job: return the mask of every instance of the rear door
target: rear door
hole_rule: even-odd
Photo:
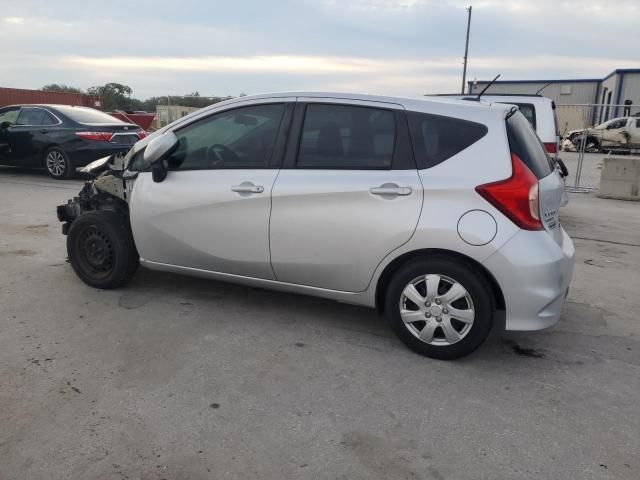
[[[538,179],[540,219],[546,231],[560,244],[562,240],[562,234],[559,217],[559,210],[563,203],[563,197],[565,189],[564,183],[555,170],[552,159],[548,155],[544,148],[542,143],[533,130],[530,124],[521,113],[517,112],[507,119],[507,133],[511,152],[519,157]]]
[[[275,103],[251,104],[228,109],[189,123],[174,131],[180,140],[177,150],[168,158],[169,170],[166,179],[159,183],[153,181],[151,172],[141,172],[135,182],[130,203],[132,228],[137,248],[142,258],[149,261],[176,266],[267,279],[274,279],[269,257],[269,217],[271,206],[270,195],[284,148],[287,114],[293,109],[294,99],[279,99]]]
[[[299,99],[284,166],[275,182],[273,190],[270,235],[271,262],[278,281],[350,292],[364,291],[368,286],[376,267],[385,256],[411,238],[417,224],[423,200],[422,188],[411,149],[405,113],[400,105],[382,103],[309,98]]]

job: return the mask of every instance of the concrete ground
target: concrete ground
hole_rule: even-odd
[[[441,362],[420,357],[407,350],[373,311],[328,301],[140,270],[128,288],[112,291],[97,291],[82,284],[65,261],[65,242],[53,209],[79,190],[80,181],[56,182],[40,174],[0,168],[0,480],[103,479],[276,479],[299,478],[362,479],[639,479],[640,473],[640,204],[599,199],[589,194],[574,194],[561,219],[575,241],[577,252],[575,276],[562,319],[552,330],[540,333],[495,335],[476,353],[458,362]]]

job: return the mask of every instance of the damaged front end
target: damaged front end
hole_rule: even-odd
[[[80,170],[84,175],[89,175],[92,179],[85,182],[78,195],[63,205],[57,206],[57,217],[62,224],[62,234],[67,235],[71,225],[75,219],[85,212],[96,210],[112,210],[128,215],[128,203],[137,173],[128,171],[127,166],[130,159],[137,149],[133,148],[127,155],[114,155],[97,160]]]

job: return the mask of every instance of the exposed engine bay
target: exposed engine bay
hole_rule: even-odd
[[[128,214],[128,203],[137,173],[127,171],[126,167],[133,150],[126,155],[114,155],[97,160],[89,164],[79,171],[94,178],[85,182],[77,197],[69,200],[66,204],[57,206],[57,214],[59,221],[63,222],[62,233],[67,236],[71,224],[76,218],[87,211],[98,210],[110,210]]]

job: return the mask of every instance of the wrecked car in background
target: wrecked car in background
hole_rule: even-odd
[[[594,127],[590,128],[570,131],[565,136],[562,142],[562,149],[565,151],[580,151],[584,142],[584,151],[594,153],[603,150],[612,151],[610,150],[628,151],[640,149],[640,117],[621,117],[614,118]]]

